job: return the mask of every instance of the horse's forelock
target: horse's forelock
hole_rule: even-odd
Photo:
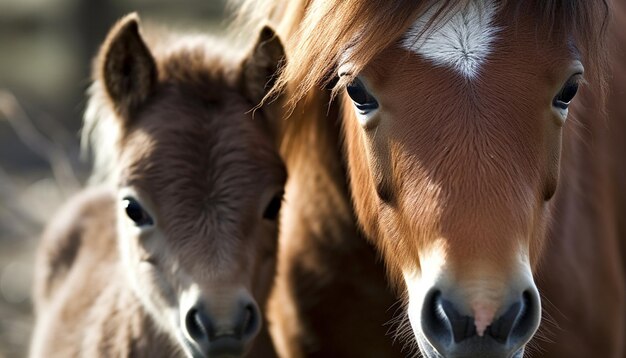
[[[281,0],[244,0],[240,8],[240,18],[247,16],[257,20],[261,19],[279,21],[284,25],[278,27],[280,33],[287,41],[287,52],[288,60],[277,81],[273,92],[283,91],[289,84],[291,92],[289,103],[292,107],[310,91],[329,84],[333,80],[339,63],[349,61],[355,75],[385,48],[402,37],[417,18],[433,7],[437,10],[420,36],[428,32],[429,28],[448,13],[465,5],[472,0],[452,0],[430,1],[404,0],[390,1],[348,0],[304,0],[294,1],[286,5]],[[579,49],[583,55],[588,72],[587,77],[602,91],[604,86],[607,51],[605,36],[608,14],[608,1],[573,0],[550,0],[542,1],[530,0],[516,3],[506,0],[495,0],[499,9],[508,7],[522,11],[533,11],[539,25],[546,25],[549,31],[556,25],[573,36]],[[342,88],[352,76],[347,76],[336,84],[335,91]],[[234,1],[237,5],[242,1]]]

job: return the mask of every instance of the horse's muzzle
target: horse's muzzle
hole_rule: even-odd
[[[432,288],[425,297],[421,314],[421,329],[424,337],[439,355],[448,358],[456,357],[507,358],[521,356],[525,345],[534,334],[539,324],[541,313],[539,294],[534,286],[525,290],[520,294],[511,295],[513,299],[503,303],[499,314],[491,319],[486,323],[479,317],[480,313],[470,314],[464,314],[458,307],[464,306],[456,303],[437,288]]]
[[[199,302],[188,309],[185,315],[183,327],[183,337],[193,353],[194,357],[239,357],[243,356],[249,344],[259,331],[261,324],[261,315],[255,302],[250,299],[239,302],[234,316],[226,323],[222,320],[218,325],[206,307]]]

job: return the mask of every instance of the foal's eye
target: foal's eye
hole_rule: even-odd
[[[153,220],[150,216],[141,206],[134,198],[127,197],[123,199],[123,203],[125,210],[127,216],[138,226],[148,226],[153,225]]]
[[[376,109],[380,106],[377,101],[367,90],[362,82],[357,77],[349,84],[346,87],[347,92],[350,97],[359,111],[364,114]]]
[[[263,214],[263,218],[267,220],[271,220],[273,221],[277,219],[282,205],[283,197],[283,193],[282,193],[275,195],[268,204]]]
[[[580,75],[574,75],[568,80],[557,95],[553,100],[553,106],[554,106],[560,109],[565,110],[569,107],[570,103],[575,96],[579,87]]]

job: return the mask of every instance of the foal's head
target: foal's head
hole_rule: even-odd
[[[348,165],[354,204],[360,223],[382,252],[392,275],[406,287],[410,322],[423,353],[428,356],[465,357],[504,357],[519,356],[539,325],[541,309],[539,295],[532,276],[545,243],[551,201],[558,183],[562,133],[583,74],[600,58],[604,7],[602,2],[576,1],[499,1],[495,0],[374,2],[357,0],[337,1],[313,1],[298,38],[299,43],[279,82],[299,85],[294,99],[326,78],[330,70],[338,71]]]
[[[276,116],[269,107],[258,109],[254,119],[249,112],[265,94],[265,88],[283,55],[281,45],[270,29],[264,28],[255,47],[242,61],[227,56],[228,48],[209,38],[177,38],[149,46],[140,33],[137,16],[130,15],[119,22],[111,31],[98,57],[94,101],[106,102],[113,109],[111,114],[119,133],[117,147],[108,149],[117,152],[118,214],[118,236],[120,252],[133,289],[159,326],[178,341],[187,354],[196,357],[243,354],[259,330],[263,318],[259,310],[264,304],[274,273],[278,218],[286,172],[276,150],[270,120]]]

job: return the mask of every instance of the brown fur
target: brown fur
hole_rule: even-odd
[[[254,48],[243,59],[212,38],[176,36],[146,45],[140,32],[136,15],[130,15],[120,21],[112,30],[98,57],[90,103],[101,121],[111,120],[115,136],[109,140],[113,146],[94,148],[115,161],[104,168],[117,168],[109,175],[113,185],[85,190],[69,201],[47,228],[38,253],[34,296],[37,321],[31,352],[33,357],[104,356],[180,356],[186,355],[169,318],[170,310],[178,310],[188,289],[196,287],[215,315],[228,313],[231,304],[243,290],[250,291],[259,306],[264,307],[274,274],[277,230],[276,223],[262,218],[267,204],[283,187],[287,174],[277,152],[273,130],[273,118],[278,118],[277,106],[266,106],[257,110],[254,120],[249,112],[267,92],[266,86],[282,57],[282,47],[270,28],[263,29]],[[126,216],[120,202],[129,187],[154,220],[154,228],[136,235],[137,229]],[[276,355],[264,328],[249,354],[265,357]]]
[[[127,286],[123,269],[119,264],[117,244],[115,237],[115,192],[101,188],[86,190],[71,200],[46,230],[43,236],[37,259],[37,271],[35,291],[37,324],[30,356],[68,357],[80,355],[89,356],[138,356],[145,357],[181,355],[181,351],[168,337],[158,330]]]
[[[624,6],[596,1],[501,1],[496,23],[505,28],[477,83],[463,83],[456,74],[409,55],[395,43],[430,3],[414,1],[327,1],[303,0],[286,3],[248,1],[242,11],[274,19],[282,36],[288,39],[287,54],[290,60],[278,79],[276,91],[287,91],[294,116],[284,123],[282,148],[291,176],[287,188],[288,205],[281,229],[278,282],[272,301],[273,335],[282,356],[331,355],[377,356],[373,352],[390,356],[394,349],[383,336],[375,337],[382,318],[369,315],[388,311],[391,297],[376,273],[366,279],[357,272],[379,271],[370,254],[349,254],[368,250],[356,234],[350,207],[354,206],[359,224],[384,257],[392,281],[403,288],[402,271],[420,268],[424,256],[433,248],[446,254],[450,275],[462,284],[480,276],[476,264],[488,266],[498,287],[516,270],[513,263],[520,247],[525,247],[543,298],[547,326],[554,323],[559,327],[540,331],[530,350],[549,357],[624,356],[626,328],[624,257],[625,166],[618,160],[623,148],[626,109],[619,97],[623,90],[623,53],[608,51],[607,34],[618,36],[616,46],[625,46],[619,28],[624,22]],[[568,76],[568,63],[576,54],[566,45],[571,38],[585,67],[586,82],[572,105],[564,130],[545,107]],[[358,125],[343,87],[359,74],[384,107],[379,126],[369,133]],[[349,64],[352,71],[338,81],[334,88],[344,109],[340,111],[321,87],[329,84],[342,64]],[[440,1],[440,16],[467,2]],[[370,292],[350,301],[354,286]],[[617,19],[610,27],[606,10],[610,4]],[[336,306],[356,304],[338,315]],[[371,317],[372,326],[365,326],[363,316]],[[325,278],[311,286],[309,278]],[[344,143],[345,172],[340,142]],[[345,132],[336,129],[340,122]],[[614,78],[607,86],[606,77]]]

